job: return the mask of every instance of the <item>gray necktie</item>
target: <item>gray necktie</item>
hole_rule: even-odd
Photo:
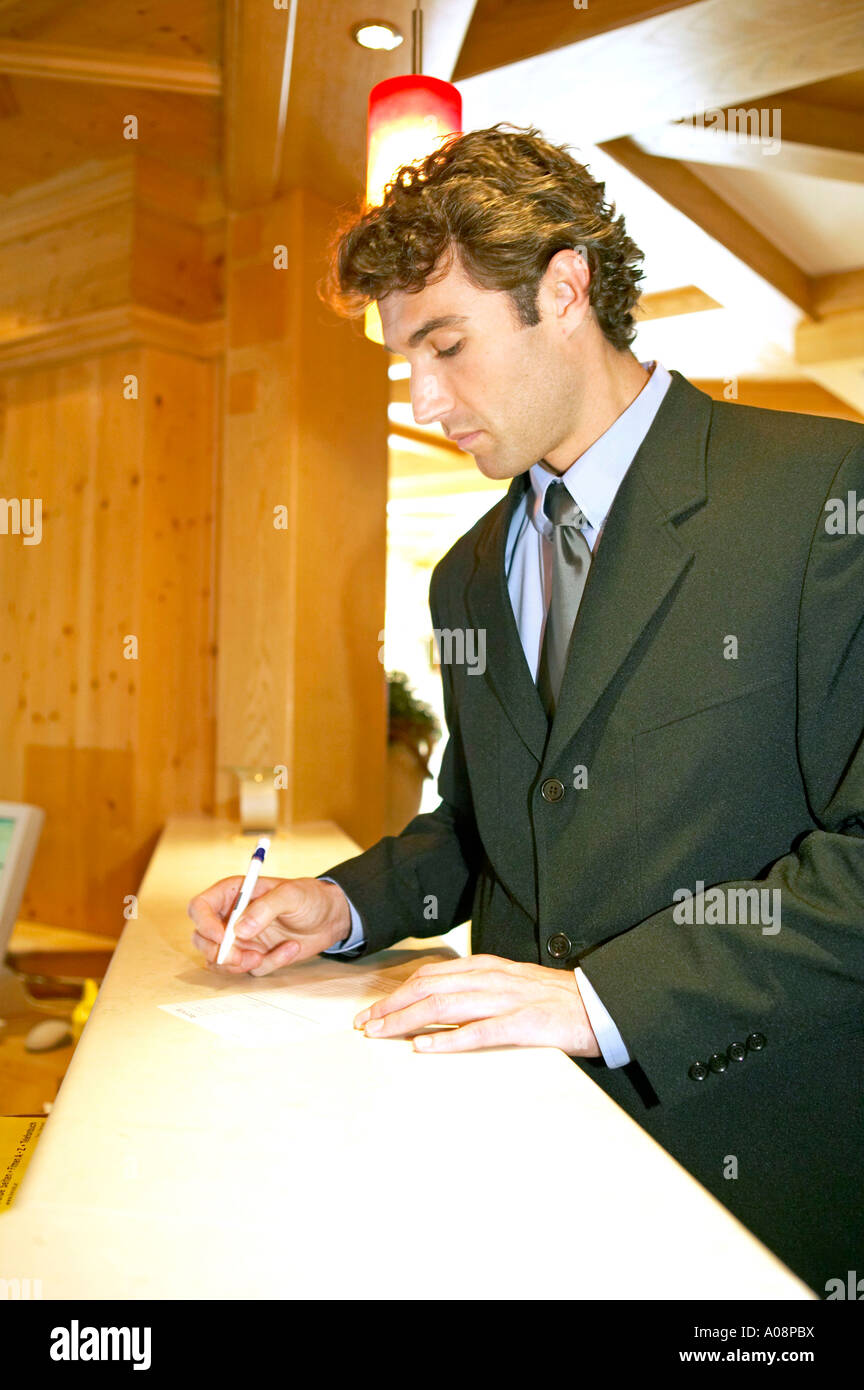
[[[564,483],[557,479],[547,486],[544,501],[544,510],[553,527],[552,543],[554,548],[552,589],[538,671],[537,687],[550,721],[554,714],[564,672],[569,644],[591,561],[591,550],[580,528],[588,521],[570,495]]]

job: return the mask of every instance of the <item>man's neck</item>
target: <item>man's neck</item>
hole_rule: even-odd
[[[599,439],[636,399],[650,378],[651,372],[645,369],[630,352],[624,353],[613,352],[611,357],[601,359],[591,377],[591,386],[582,396],[579,408],[577,425],[560,446],[539,461],[548,472],[561,476]]]

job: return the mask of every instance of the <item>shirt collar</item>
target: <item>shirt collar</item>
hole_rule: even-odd
[[[530,467],[529,474],[532,492],[526,493],[526,508],[536,529],[543,535],[551,534],[551,525],[543,509],[546,487],[559,476],[594,530],[599,530],[605,520],[620,484],[649,429],[671,382],[670,373],[658,362],[640,363],[651,375],[640,392],[627,408],[595,442],[561,475],[552,474],[539,461]]]

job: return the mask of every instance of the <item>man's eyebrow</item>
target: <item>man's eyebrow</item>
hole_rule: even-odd
[[[451,327],[467,322],[467,316],[451,315],[429,318],[416,330],[411,335],[408,341],[408,347],[415,347],[430,333],[437,329]],[[396,352],[385,343],[384,346],[387,351]]]

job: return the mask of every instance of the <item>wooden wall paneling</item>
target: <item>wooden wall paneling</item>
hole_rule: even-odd
[[[59,45],[0,37],[0,68],[8,74],[21,74],[55,80],[172,92],[196,96],[217,96],[221,89],[221,71],[217,64],[194,59],[163,56],[157,57],[144,53],[122,53],[106,48],[67,44]]]
[[[2,745],[0,797],[32,801],[46,808],[47,820],[22,911],[29,918],[117,936],[123,925],[123,895],[134,893],[165,818],[176,811],[212,811],[214,723],[213,570],[214,525],[213,482],[217,467],[218,364],[152,349],[128,347],[93,358],[4,377],[3,490],[43,497],[42,543],[25,547],[17,536],[0,536],[0,586],[5,597],[0,634]],[[139,400],[123,399],[123,380],[131,372],[139,379]],[[138,660],[124,659],[125,637],[138,637]]]
[[[130,256],[132,229],[132,201],[87,211],[83,216],[39,228],[12,241],[0,241],[0,334],[4,338],[14,336],[23,330],[71,315],[107,308],[129,300]]]
[[[0,121],[0,194],[8,194],[62,174],[82,170],[82,178],[92,161],[109,161],[140,154],[193,177],[219,176],[221,155],[221,103],[219,98],[22,76],[11,78],[16,111]],[[124,139],[124,120],[130,113],[138,117],[138,140]]]
[[[68,43],[103,47],[120,56],[133,52],[159,57],[190,57],[194,55],[216,62],[219,58],[221,0],[147,0],[146,6],[117,4],[117,0],[88,0],[83,4],[69,5],[66,0],[3,0],[0,4],[0,34],[24,40],[38,48],[40,44],[64,45]]]
[[[94,926],[116,936],[122,924],[119,895],[103,891],[135,852],[128,821],[136,804],[132,744],[122,738],[124,701],[107,670],[107,632],[113,607],[123,602],[124,567],[114,565],[110,587],[100,580],[106,547],[117,535],[102,501],[110,494],[114,473],[95,468],[102,409],[99,359],[7,377],[5,385],[13,427],[6,436],[3,459],[25,492],[42,497],[42,541],[37,547],[4,548],[7,561],[18,577],[19,603],[8,635],[14,646],[13,685],[19,694],[17,720],[5,735],[19,767],[1,794],[44,806],[46,822],[23,907],[23,915],[82,929]],[[127,876],[126,892],[135,889]]]
[[[131,266],[131,295],[136,305],[174,316],[188,322],[210,321],[220,316],[224,297],[223,278],[224,256],[224,221],[208,227],[197,226],[138,205],[135,211]]]
[[[145,471],[139,485],[124,475],[124,489],[138,492],[137,526],[133,541],[140,553],[136,619],[140,634],[139,661],[123,663],[141,689],[136,703],[135,746],[141,762],[138,778],[147,824],[138,826],[138,834],[149,834],[171,814],[212,813],[215,690],[213,630],[215,522],[213,480],[218,473],[218,374],[213,365],[147,348],[141,352],[141,424]]]
[[[213,228],[224,238],[225,207],[222,192],[221,178],[214,174],[205,172],[195,173],[179,169],[143,152],[138,152],[134,160],[134,193],[136,206],[158,213],[193,226]]]
[[[134,808],[136,797],[134,755],[131,749],[61,747],[32,742],[25,748],[24,800],[43,806],[47,815],[20,912],[23,918],[117,938],[124,924],[122,909],[124,895],[135,893],[155,844],[155,837],[148,843],[138,843],[126,831],[127,808]]]

